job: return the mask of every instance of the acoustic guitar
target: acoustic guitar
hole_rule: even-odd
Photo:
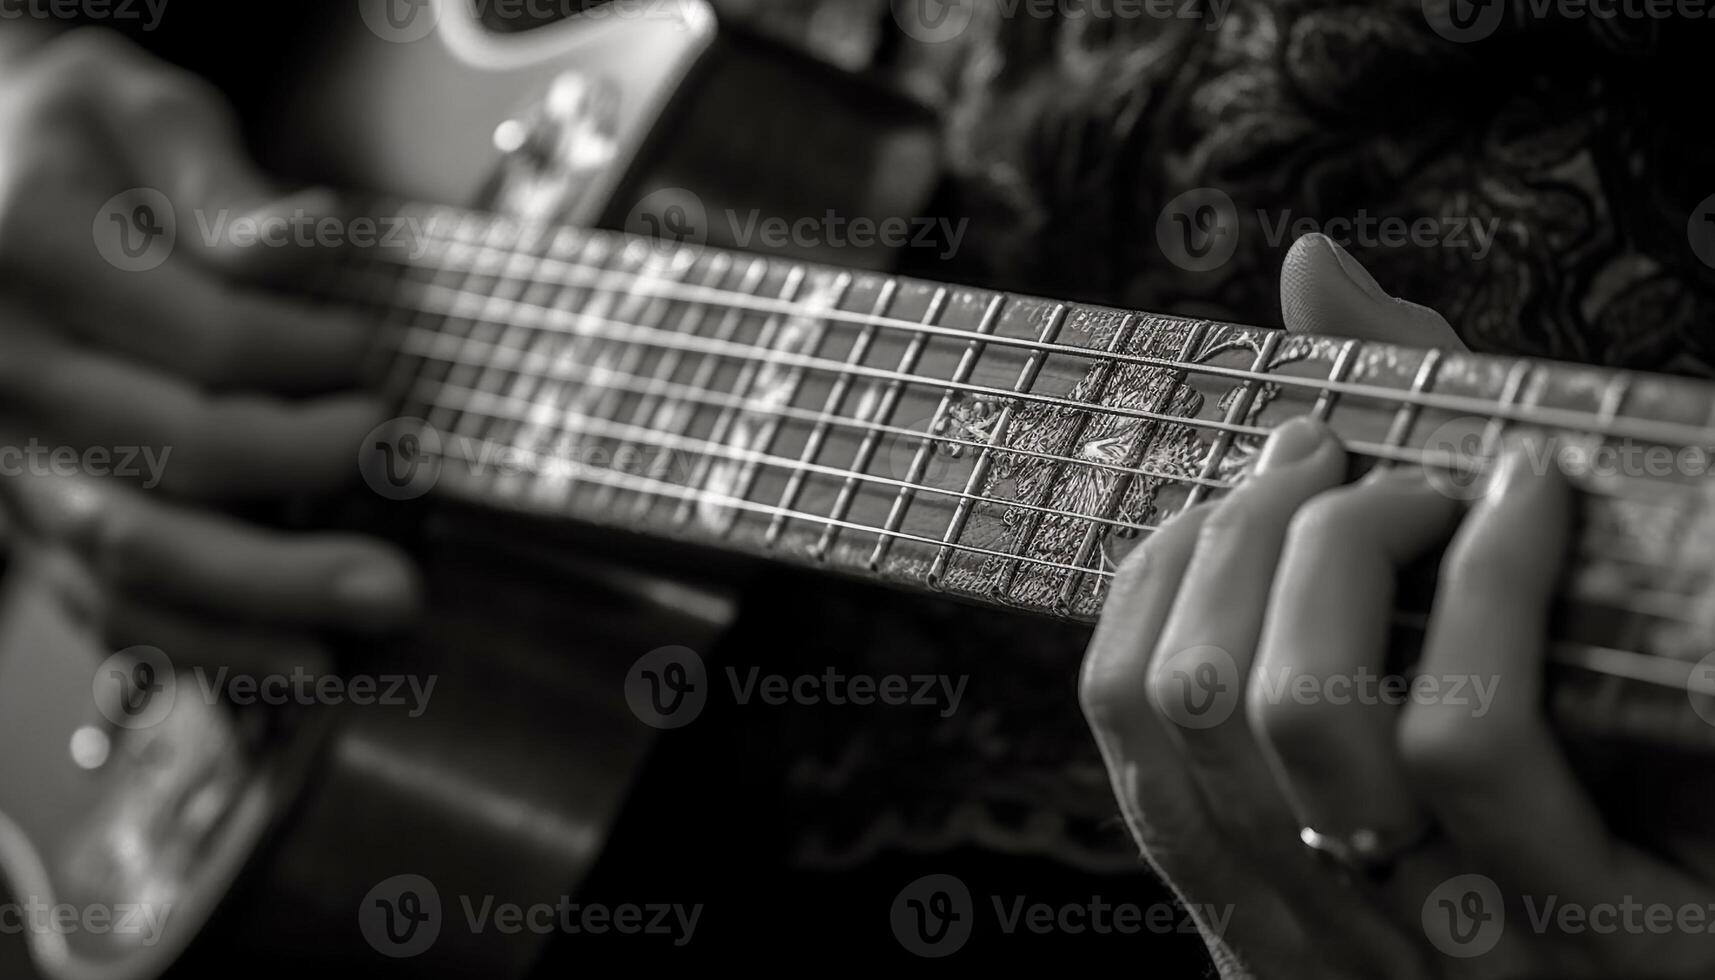
[[[104,650],[96,626],[57,601],[26,561],[7,577],[0,637],[0,869],[12,895],[76,906],[171,908],[151,933],[27,931],[9,964],[49,980],[141,980],[163,974],[217,920],[294,966],[361,963],[403,975],[521,976],[542,953],[540,937],[445,930],[432,946],[395,959],[365,929],[405,945],[416,906],[373,890],[407,871],[447,892],[553,905],[595,862],[639,763],[697,676],[676,648],[706,648],[734,616],[736,576],[760,561],[868,580],[1022,616],[1093,622],[1119,561],[1158,525],[1237,484],[1273,425],[1309,412],[1341,434],[1358,467],[1423,467],[1449,494],[1473,496],[1500,438],[1516,426],[1555,433],[1559,463],[1581,491],[1579,544],[1555,619],[1551,712],[1568,739],[1701,758],[1715,747],[1715,622],[1708,603],[1715,485],[1673,465],[1638,473],[1601,465],[1617,453],[1677,460],[1715,446],[1715,387],[1687,380],[1538,361],[1419,350],[1077,304],[896,277],[882,227],[934,233],[919,217],[938,178],[934,115],[920,104],[719,22],[702,1],[602,6],[531,31],[495,31],[458,1],[349,3],[281,114],[273,157],[295,174],[364,189],[352,207],[400,234],[321,259],[291,288],[369,311],[379,326],[369,369],[398,416],[356,448],[363,503],[340,518],[412,542],[435,601],[409,643],[345,648],[340,666],[352,673],[434,675],[436,694],[425,715],[329,708],[239,711],[183,694],[144,725],[120,724],[100,691],[115,674],[120,694],[193,684],[152,652]],[[838,214],[847,237],[788,235],[765,254],[737,249],[747,229]],[[1400,610],[1402,665],[1423,610]]]

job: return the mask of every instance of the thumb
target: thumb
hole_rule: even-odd
[[[1281,277],[1281,302],[1286,329],[1291,333],[1329,335],[1417,347],[1462,350],[1468,349],[1445,319],[1435,310],[1389,296],[1355,258],[1327,236],[1312,233],[1297,239],[1283,262]]]

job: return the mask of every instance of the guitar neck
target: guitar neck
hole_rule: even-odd
[[[1579,544],[1556,620],[1555,661],[1577,680],[1556,689],[1578,717],[1652,739],[1715,746],[1715,729],[1688,711],[1687,691],[1709,694],[1697,664],[1715,648],[1715,625],[1706,602],[1714,527],[1703,472],[1715,443],[1715,388],[1695,381],[1538,361],[1420,350],[1045,300],[438,209],[416,209],[412,249],[379,249],[337,277],[339,296],[369,305],[385,322],[373,367],[403,415],[422,419],[442,461],[438,488],[461,498],[743,551],[1069,620],[1093,620],[1122,557],[1156,526],[1237,483],[1274,425],[1307,412],[1329,423],[1359,466],[1422,466],[1449,494],[1472,497],[1505,432],[1518,426],[1557,433],[1558,464],[1582,492]]]

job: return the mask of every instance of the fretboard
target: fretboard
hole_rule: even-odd
[[[382,318],[375,375],[406,416],[425,420],[443,461],[437,490],[469,500],[748,552],[1055,617],[1087,621],[1097,616],[1116,566],[1141,538],[1181,511],[1236,484],[1274,425],[1305,412],[1323,418],[1343,439],[1358,467],[1423,466],[1452,494],[1472,493],[1506,431],[1520,425],[1561,434],[1558,464],[1583,493],[1578,548],[1555,620],[1559,714],[1630,736],[1715,747],[1715,728],[1687,709],[1710,689],[1699,663],[1715,649],[1715,613],[1709,600],[1715,525],[1704,468],[1715,445],[1715,386],[1686,380],[1546,362],[1420,350],[1066,303],[575,229],[530,226],[481,214],[422,207],[411,248],[376,248],[334,279],[339,296],[370,305]]]

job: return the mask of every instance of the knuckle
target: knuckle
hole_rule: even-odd
[[[69,30],[44,51],[43,67],[57,70],[86,71],[93,68],[106,69],[115,65],[131,64],[135,60],[137,48],[122,35],[114,31],[96,27],[84,26]]]
[[[192,122],[229,121],[222,98],[212,84],[187,72],[176,69],[160,69],[152,72],[132,88],[126,100],[127,113],[145,127]]]

